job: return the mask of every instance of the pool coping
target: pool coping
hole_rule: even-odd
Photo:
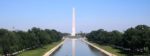
[[[51,49],[44,54],[43,56],[49,56],[53,54],[58,48],[59,50],[59,47],[63,45],[64,41],[64,40],[56,46]]]
[[[109,56],[118,56],[116,55],[111,53],[95,45],[91,43],[84,39],[81,40],[83,41],[89,45],[90,45],[100,51]]]

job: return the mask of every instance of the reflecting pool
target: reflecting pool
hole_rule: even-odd
[[[72,42],[74,41],[70,38],[67,38],[64,40],[64,44],[55,52],[50,56],[107,56],[105,54],[101,52],[89,45],[84,42],[79,38],[75,40],[75,44],[74,42],[75,46],[76,47],[72,47]],[[74,55],[71,54],[75,53],[74,54]],[[73,49],[72,50],[72,48],[73,48]],[[74,45],[73,45],[73,46],[74,46]]]

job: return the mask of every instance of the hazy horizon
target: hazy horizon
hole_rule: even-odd
[[[104,29],[109,31],[114,30],[124,31],[128,28],[137,26],[138,25],[142,24],[150,26],[150,0],[90,0],[92,1],[88,0],[60,0],[62,1],[54,0],[56,1],[52,0],[1,0],[0,3],[0,28],[4,28],[6,29],[13,30],[13,27],[18,30],[25,30],[29,29],[33,27],[38,27],[44,29],[54,29],[63,32],[71,33],[72,21],[72,8],[74,7],[76,10],[76,26],[77,32],[81,32],[79,31],[85,32],[89,32],[93,30]]]

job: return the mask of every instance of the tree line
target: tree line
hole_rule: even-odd
[[[27,30],[29,31],[10,31],[6,29],[0,29],[0,54],[7,56],[8,54],[11,55],[15,52],[17,52],[21,50],[28,49],[32,49],[42,47],[44,45],[48,44],[61,40],[62,36],[63,35],[59,32],[55,30],[44,29],[44,30],[39,28],[33,27],[34,28]]]
[[[150,54],[150,27],[146,25],[137,25],[136,27],[132,27],[127,29],[126,31],[122,32],[120,32],[116,30],[112,31],[108,31],[101,29],[94,31],[91,32],[86,35],[86,36],[88,40],[96,43],[102,45],[108,45],[112,46],[116,48],[118,48],[122,50],[126,53],[130,55],[139,54],[144,54],[142,53],[146,54]]]

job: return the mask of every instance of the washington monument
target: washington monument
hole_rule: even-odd
[[[76,35],[76,27],[75,23],[76,25],[75,18],[75,8],[73,8],[72,19],[72,31],[71,35],[74,36]]]

